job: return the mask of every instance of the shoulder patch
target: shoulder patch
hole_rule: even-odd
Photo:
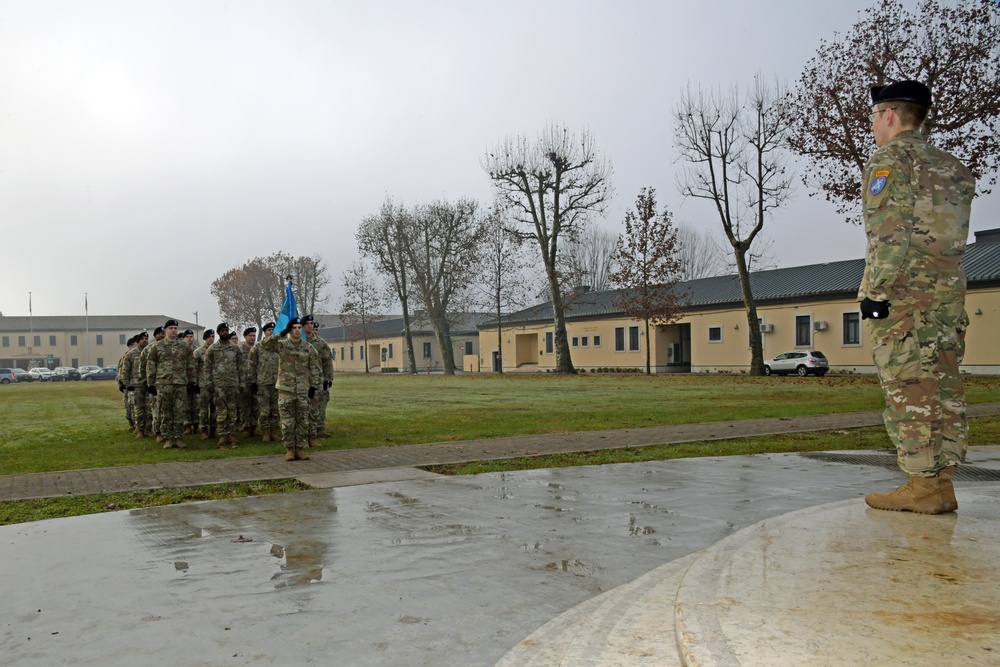
[[[877,195],[884,189],[887,182],[887,177],[884,175],[877,175],[872,181],[869,186],[867,191],[872,195]]]
[[[887,177],[890,175],[890,171],[886,170],[879,170],[881,171],[877,171],[875,175],[878,176],[883,176]]]

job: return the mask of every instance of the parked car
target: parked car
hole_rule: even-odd
[[[81,373],[76,368],[70,367],[58,367],[53,370],[53,375],[57,376],[66,381],[79,381],[81,378]],[[53,377],[54,381],[59,378]]]
[[[11,368],[0,368],[0,384],[10,384],[17,383],[17,378]]]
[[[780,354],[769,360],[765,361],[765,375],[786,375],[790,373],[795,373],[802,377],[812,374],[821,377],[829,371],[829,362],[823,353],[817,350],[796,350]]]
[[[16,381],[20,383],[25,382],[34,382],[34,377],[25,370],[20,368],[11,369],[13,373],[16,378]]]
[[[81,379],[85,381],[104,380],[112,380],[116,378],[117,374],[117,367],[106,367],[84,374]]]
[[[53,377],[53,372],[43,367],[38,367],[36,368],[29,369],[28,373],[32,376],[32,378],[42,382],[51,381]]]
[[[81,376],[91,372],[101,370],[102,366],[92,365],[87,365],[83,366],[79,366],[78,370]]]

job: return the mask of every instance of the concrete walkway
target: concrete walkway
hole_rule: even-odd
[[[275,479],[294,477],[316,488],[330,488],[426,477],[431,474],[416,468],[422,466],[559,453],[725,439],[754,436],[854,428],[882,425],[880,412],[861,412],[817,416],[717,422],[671,426],[538,435],[456,442],[328,451],[309,449],[311,461],[288,463],[277,450],[275,456],[241,458],[0,476],[0,501],[201,485],[218,483]],[[970,405],[969,417],[1000,415],[1000,402]]]

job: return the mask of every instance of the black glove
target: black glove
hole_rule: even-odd
[[[194,383],[188,383],[187,386],[187,393],[189,396],[193,396],[197,392],[198,386]]]
[[[200,394],[201,390],[200,385],[199,385],[195,383],[193,386],[194,386],[194,394]]]
[[[156,386],[154,385],[148,385],[147,387],[147,391],[149,395],[156,396],[157,394]]]
[[[315,397],[316,392],[316,388],[314,387],[310,387],[308,391],[308,398],[311,399]]]
[[[122,382],[118,382],[118,387],[120,392],[123,393],[125,392],[125,387],[123,383]]]
[[[878,302],[866,297],[860,304],[861,319],[884,319],[888,317],[891,303],[887,301]]]
[[[134,392],[134,391],[136,387],[134,386],[128,386],[127,389],[128,392]]]
[[[329,389],[332,385],[332,381],[325,381],[323,387],[324,390],[329,390]]]
[[[251,383],[250,385],[250,389],[251,393],[256,394],[258,391],[258,384],[256,383]]]

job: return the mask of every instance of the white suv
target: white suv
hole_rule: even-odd
[[[829,362],[822,352],[815,350],[796,350],[780,354],[769,360],[765,361],[765,375],[786,375],[790,373],[795,373],[801,377],[811,374],[821,377],[829,371]]]
[[[53,372],[43,367],[38,367],[36,368],[29,369],[28,373],[36,380],[43,382],[52,380]]]

